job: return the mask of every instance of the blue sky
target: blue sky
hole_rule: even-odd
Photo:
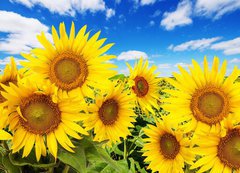
[[[240,0],[196,0],[192,1],[186,0],[179,1],[175,0],[63,0],[59,1],[39,0],[1,0],[0,5],[0,69],[9,61],[9,56],[13,56],[21,60],[20,52],[28,52],[31,48],[40,46],[36,38],[37,34],[42,31],[46,32],[48,37],[51,38],[51,25],[58,27],[59,23],[64,21],[68,31],[72,21],[74,21],[77,30],[87,23],[88,29],[94,33],[101,29],[101,37],[108,37],[107,43],[113,42],[116,44],[107,52],[118,56],[113,62],[118,65],[118,71],[121,73],[128,73],[125,63],[127,62],[133,65],[136,59],[142,56],[149,59],[150,63],[158,66],[158,71],[162,74],[159,76],[170,76],[172,71],[177,71],[177,65],[180,64],[185,67],[191,63],[191,59],[196,59],[200,64],[203,60],[203,56],[207,56],[210,61],[214,56],[218,56],[221,60],[228,59],[228,74],[233,69],[234,65],[240,65]]]

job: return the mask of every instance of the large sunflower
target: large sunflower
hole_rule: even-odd
[[[219,133],[216,131],[212,131],[216,133],[202,134],[201,136],[199,133],[193,142],[197,147],[195,147],[193,151],[198,155],[202,157],[194,163],[191,167],[191,169],[195,169],[199,167],[201,168],[198,171],[199,173],[204,172],[210,170],[210,173],[221,173],[219,172],[227,173],[231,173],[235,171],[236,173],[240,173],[240,127],[238,126],[233,126],[233,125],[230,120],[228,123],[223,123],[228,125],[227,126],[226,133]]]
[[[57,142],[64,148],[71,152],[75,152],[71,149],[75,147],[74,146],[67,135],[77,139],[81,138],[77,133],[88,134],[83,128],[76,123],[81,120],[79,113],[82,109],[81,104],[84,108],[84,102],[79,101],[77,98],[64,98],[57,92],[57,88],[52,84],[50,82],[44,81],[44,85],[39,79],[37,85],[32,81],[27,80],[23,82],[18,82],[18,86],[11,83],[9,87],[3,86],[6,92],[2,92],[2,94],[7,100],[7,105],[10,110],[9,121],[9,128],[13,131],[12,150],[13,153],[17,152],[23,148],[23,157],[27,157],[31,151],[35,143],[35,151],[37,160],[40,160],[41,155],[46,156],[46,148],[45,144],[47,141],[47,146],[51,154],[56,158],[57,156],[58,146]]]
[[[130,71],[129,82],[131,87],[132,92],[135,96],[137,102],[141,108],[145,111],[147,110],[153,113],[154,113],[152,106],[156,108],[158,107],[157,102],[159,98],[159,93],[158,95],[159,90],[159,86],[158,85],[161,79],[156,77],[158,74],[153,72],[156,70],[156,66],[152,66],[151,68],[148,68],[148,60],[146,60],[143,64],[143,58],[140,58],[139,62],[135,64],[134,68],[132,68],[128,63],[127,65]]]
[[[169,104],[162,105],[164,109],[172,113],[176,121],[178,119],[183,122],[184,121],[190,123],[185,123],[186,131],[197,130],[208,132],[211,130],[215,130],[215,127],[219,132],[222,123],[227,119],[234,119],[239,120],[240,116],[233,113],[238,113],[239,115],[240,109],[239,105],[240,95],[238,94],[240,91],[239,83],[234,83],[239,74],[239,70],[235,67],[232,73],[225,79],[225,75],[227,66],[226,60],[224,61],[220,70],[219,69],[219,60],[216,56],[213,61],[212,67],[211,71],[209,68],[208,63],[206,58],[204,58],[203,71],[195,60],[192,61],[193,65],[189,67],[190,73],[185,70],[180,66],[179,67],[181,74],[173,73],[176,80],[168,78],[168,80],[172,85],[176,87],[176,90],[167,90],[165,91],[173,96],[162,101],[169,103]]]
[[[149,143],[144,144],[143,151],[144,151],[143,156],[146,156],[145,162],[150,162],[148,168],[154,172],[175,173],[181,172],[183,173],[184,163],[192,164],[195,156],[191,151],[190,147],[189,149],[190,142],[188,138],[184,138],[182,131],[175,128],[173,131],[173,126],[170,119],[165,118],[157,122],[156,126],[152,125],[148,125],[149,128],[145,128],[145,134],[149,137],[147,138],[143,139]]]
[[[114,143],[120,141],[120,137],[126,138],[130,133],[128,128],[133,127],[132,122],[135,122],[135,119],[131,116],[134,116],[133,108],[132,103],[133,105],[134,100],[132,96],[123,91],[123,87],[121,84],[115,85],[117,83],[112,83],[109,87],[107,94],[105,93],[99,93],[102,94],[96,97],[96,104],[91,104],[89,107],[89,113],[88,118],[84,121],[84,125],[85,125],[87,129],[94,129],[95,136],[94,139],[96,141],[100,141],[109,140],[109,144]]]
[[[100,31],[95,34],[89,39],[89,32],[85,34],[86,30],[86,25],[80,29],[80,30],[75,37],[75,27],[73,22],[72,24],[69,37],[66,32],[64,23],[61,23],[59,28],[60,32],[59,36],[54,26],[52,29],[52,33],[54,44],[52,45],[47,39],[44,33],[42,33],[37,37],[40,43],[43,45],[44,49],[38,48],[32,50],[32,54],[22,54],[29,62],[21,62],[22,65],[31,69],[38,74],[36,77],[36,81],[40,74],[44,79],[47,78],[59,88],[63,91],[78,91],[78,89],[87,96],[89,91],[88,85],[101,87],[106,85],[102,85],[107,79],[115,74],[115,71],[109,69],[117,67],[116,66],[107,62],[116,56],[112,55],[108,55],[104,54],[107,50],[111,48],[113,44],[109,44],[102,46],[106,40],[105,38],[97,40],[100,34]]]

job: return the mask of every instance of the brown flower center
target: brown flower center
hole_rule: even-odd
[[[107,100],[103,103],[98,112],[100,118],[103,123],[103,124],[108,125],[112,125],[117,120],[118,116],[118,104],[114,99],[110,99],[108,100]]]
[[[88,70],[87,65],[85,61],[82,57],[75,54],[71,52],[65,52],[60,54],[59,54],[55,57],[51,63],[50,68],[50,80],[54,83],[60,88],[66,90],[71,90],[82,86],[86,79],[88,75]]]
[[[191,104],[191,109],[193,113],[194,116],[197,120],[210,125],[215,124],[221,121],[224,117],[228,116],[230,108],[229,107],[229,101],[227,96],[221,89],[214,87],[205,87],[205,88],[197,90],[195,92],[192,97]]]
[[[61,121],[61,113],[57,104],[53,102],[52,101],[50,97],[45,95],[39,95],[35,94],[23,100],[20,106],[21,111],[24,118],[20,117],[20,124],[28,131],[35,134],[39,134],[42,135],[51,132],[56,129]]]
[[[134,80],[135,82],[135,84],[132,88],[135,94],[139,97],[143,97],[148,93],[149,87],[148,83],[145,78],[140,76],[136,76]]]
[[[162,135],[160,139],[160,147],[162,155],[167,159],[174,159],[176,157],[180,150],[180,145],[176,138],[176,137],[171,134],[167,133],[166,133]]]
[[[225,137],[221,138],[219,143],[218,146],[218,156],[221,161],[223,164],[228,166],[231,168],[235,169],[239,169],[240,167],[240,131],[237,129],[233,129],[235,130],[230,130]]]

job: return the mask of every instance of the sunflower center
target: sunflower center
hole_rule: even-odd
[[[145,78],[140,76],[136,76],[134,80],[135,82],[135,86],[132,87],[133,90],[138,97],[142,97],[146,95],[148,93],[149,87],[148,83]]]
[[[55,69],[56,75],[58,78],[59,79],[65,83],[71,83],[79,76],[80,72],[80,68],[78,62],[72,59],[62,59],[56,63]]]
[[[233,129],[235,130],[230,130],[225,137],[221,138],[218,147],[218,156],[221,161],[223,164],[228,166],[231,168],[235,169],[239,169],[240,167],[240,131],[237,129]]]
[[[53,60],[50,66],[50,80],[54,83],[60,88],[66,90],[71,90],[82,86],[86,79],[88,75],[88,70],[87,65],[85,61],[82,57],[75,54],[71,52],[65,52],[56,56]]]
[[[109,99],[104,102],[100,108],[98,114],[99,112],[99,116],[103,123],[103,124],[107,125],[111,125],[117,120],[118,116],[118,103],[113,99]]]
[[[2,103],[6,101],[6,99],[2,96],[1,91],[5,91],[2,87],[1,85],[0,87],[0,103]],[[9,86],[10,82],[11,82],[16,85],[17,83],[17,81],[15,80],[9,80],[4,82],[1,84],[5,84],[3,85]]]
[[[218,116],[222,111],[224,102],[223,103],[223,98],[218,94],[217,93],[213,93],[209,92],[210,93],[204,93],[204,95],[200,96],[199,100],[199,104],[198,106],[200,111],[206,115],[206,116],[211,118],[212,117]]]
[[[57,104],[53,102],[52,101],[50,97],[45,95],[37,95],[35,94],[23,100],[21,105],[20,106],[21,111],[24,118],[20,118],[20,122],[23,127],[28,131],[35,134],[42,134],[40,135],[46,134],[52,131],[57,128],[61,120],[61,113]]]
[[[215,124],[222,120],[222,119],[228,115],[229,111],[229,101],[227,96],[221,89],[214,87],[205,87],[205,88],[197,90],[195,92],[192,97],[191,104],[191,109],[195,118],[199,121],[206,123],[210,125]]]
[[[176,157],[180,150],[180,145],[176,138],[176,137],[171,134],[167,133],[166,133],[162,135],[160,139],[160,146],[161,152],[166,159],[174,159]]]

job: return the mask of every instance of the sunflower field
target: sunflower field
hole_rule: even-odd
[[[67,33],[64,23],[60,23],[58,31],[52,26],[53,44],[48,40],[44,33],[36,36],[44,48],[34,48],[30,52],[21,54],[26,59],[21,62],[21,68],[17,68],[16,63],[13,57],[5,69],[0,79],[0,112],[0,137],[1,143],[0,148],[1,156],[0,168],[1,172],[14,173],[61,173],[145,173],[149,172],[172,173],[208,172],[213,173],[240,173],[240,84],[238,80],[240,71],[236,66],[230,75],[226,77],[227,61],[220,63],[217,57],[210,63],[205,56],[202,65],[194,60],[187,70],[179,65],[179,73],[173,72],[173,78],[159,78],[155,65],[150,66],[147,60],[140,58],[133,67],[127,64],[130,76],[116,73],[116,65],[110,63],[115,56],[106,53],[114,44],[104,44],[106,38],[99,39],[100,32],[94,33],[91,37],[86,25],[76,32],[73,22],[69,33]]]

